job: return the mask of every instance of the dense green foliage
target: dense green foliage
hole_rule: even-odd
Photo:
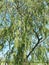
[[[0,59],[0,63],[4,63],[2,64],[4,65],[5,62],[5,65],[6,65],[6,63],[9,65],[33,65],[32,63],[35,63],[34,65],[39,65],[38,64],[38,63],[36,64],[36,62],[38,62],[43,64],[44,65],[49,64],[49,0],[0,0],[0,52],[1,56]],[[4,59],[1,59],[2,58]]]

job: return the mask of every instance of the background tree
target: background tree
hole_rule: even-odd
[[[0,52],[2,56],[3,59],[4,57],[5,65],[6,65],[6,63],[9,65],[25,65],[26,62],[26,65],[31,65],[31,61],[33,63],[41,62],[41,63],[43,62],[49,64],[49,1],[47,0],[1,0],[0,3]]]

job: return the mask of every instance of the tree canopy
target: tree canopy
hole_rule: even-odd
[[[7,65],[5,64],[12,65],[33,65],[32,63],[36,63],[34,65],[38,65],[38,63],[42,63],[44,65],[43,63],[45,63],[45,65],[47,64],[48,65],[49,63],[49,1],[47,0],[0,0],[0,56],[1,54],[0,59],[0,65],[1,65],[2,62],[3,64],[4,65],[4,64]]]

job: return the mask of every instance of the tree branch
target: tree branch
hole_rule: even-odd
[[[39,44],[41,39],[43,39],[41,38],[43,37],[39,38],[38,33],[34,30],[33,30],[36,35],[36,36],[38,40],[38,42],[36,44],[29,53],[26,57],[26,60],[34,50],[38,45]]]
[[[36,45],[35,45],[33,49],[32,47],[32,49],[26,57],[27,59],[30,55],[38,45],[39,44],[39,40]]]

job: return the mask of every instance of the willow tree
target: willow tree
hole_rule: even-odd
[[[24,65],[25,63],[38,62],[44,62],[48,63],[49,62],[49,58],[48,54],[49,50],[49,39],[48,41],[49,37],[49,1],[47,0],[5,0],[3,1],[4,0],[0,1],[0,52],[3,52],[3,53],[5,60],[4,60],[6,65],[7,62],[8,65],[12,64],[10,65]],[[4,49],[7,49],[6,47],[7,47],[8,44],[8,50],[6,50],[6,53],[4,53]]]

